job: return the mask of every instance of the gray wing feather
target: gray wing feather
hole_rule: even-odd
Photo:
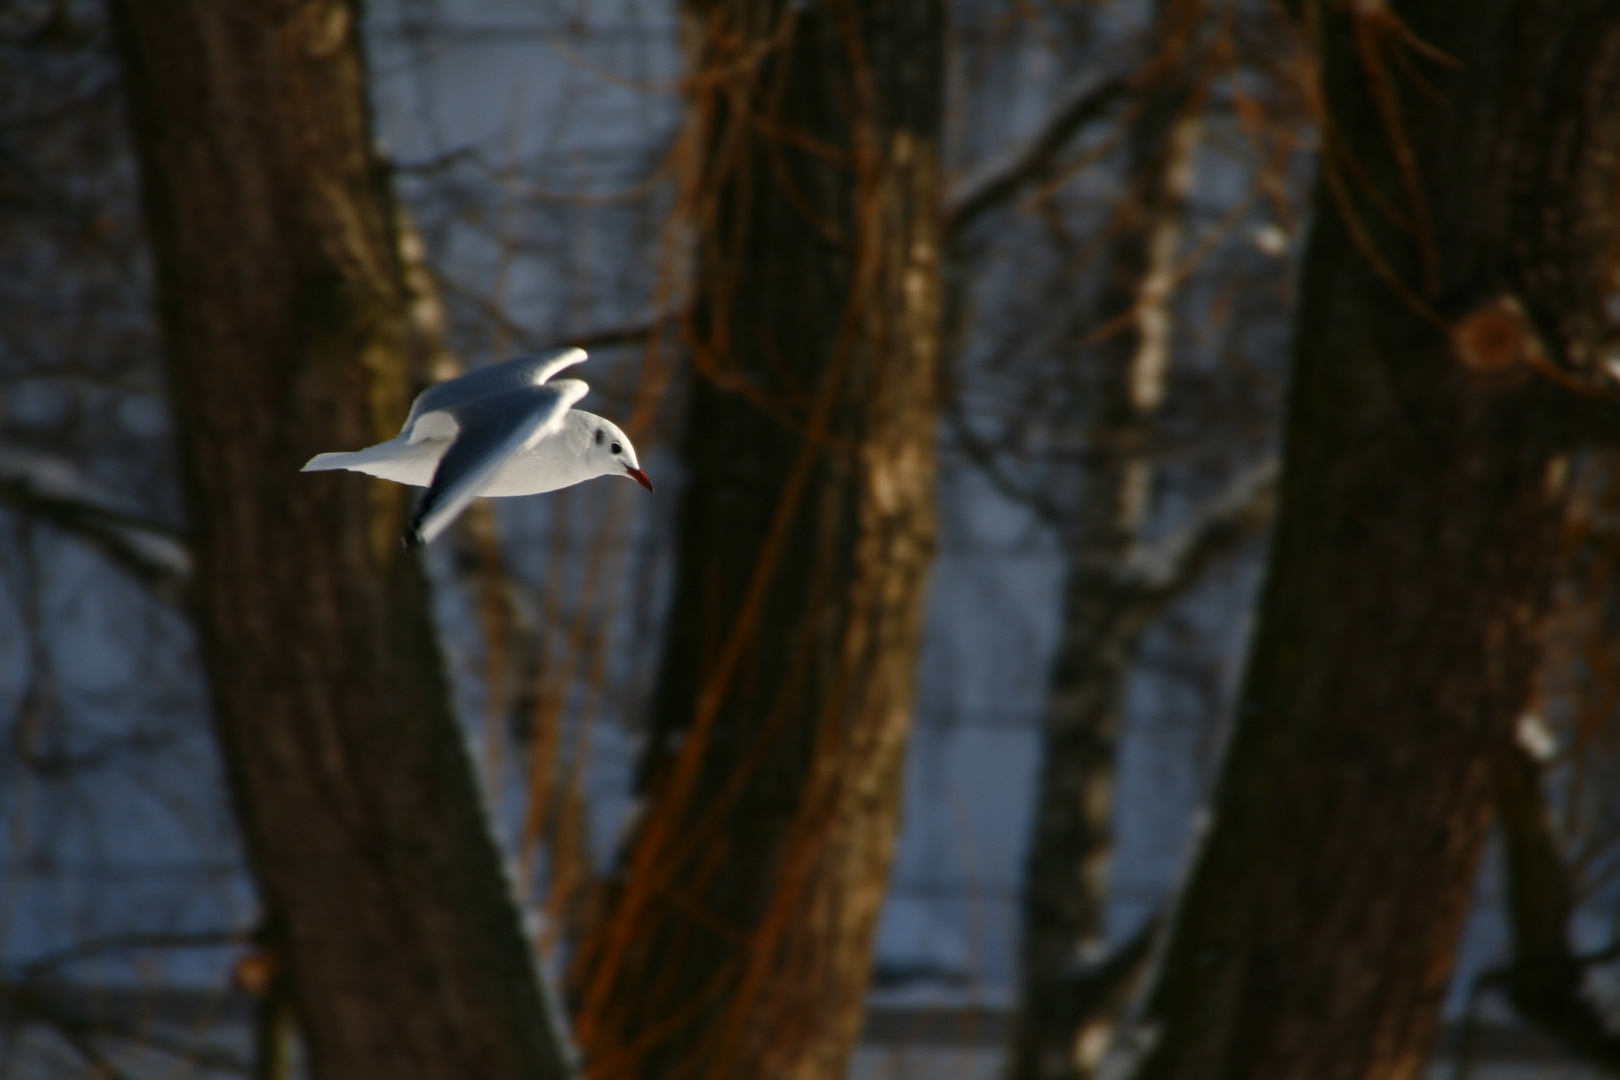
[[[402,434],[409,433],[417,418],[425,413],[437,411],[454,412],[456,408],[489,396],[519,391],[544,384],[560,370],[585,360],[588,354],[577,348],[562,348],[489,366],[429,388],[418,395],[402,428]]]
[[[405,539],[407,547],[430,542],[475,498],[490,485],[507,461],[515,454],[557,430],[571,405],[586,393],[586,385],[576,380],[564,380],[552,385],[530,385],[522,390],[509,390],[497,397],[483,397],[441,409],[454,417],[460,430],[454,441],[439,462],[431,484],[412,517]]]

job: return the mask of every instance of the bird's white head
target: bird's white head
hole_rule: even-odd
[[[628,437],[612,422],[592,416],[591,441],[585,454],[596,475],[621,475],[632,479],[650,491],[654,490],[651,481],[640,468],[636,453]]]

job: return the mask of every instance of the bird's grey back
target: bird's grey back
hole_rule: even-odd
[[[409,432],[415,419],[425,413],[453,408],[488,396],[542,384],[558,371],[587,359],[584,351],[576,348],[560,348],[486,367],[429,388],[418,395],[402,428],[402,432]]]

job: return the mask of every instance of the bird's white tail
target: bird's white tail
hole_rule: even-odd
[[[356,471],[403,484],[425,487],[430,485],[439,461],[451,444],[447,441],[432,440],[409,444],[401,437],[354,452],[335,452],[316,455],[300,470],[304,472],[338,470]]]

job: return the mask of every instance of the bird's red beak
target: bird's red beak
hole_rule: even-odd
[[[641,469],[626,467],[626,471],[633,479],[650,492],[655,490],[652,483],[645,473]]]

